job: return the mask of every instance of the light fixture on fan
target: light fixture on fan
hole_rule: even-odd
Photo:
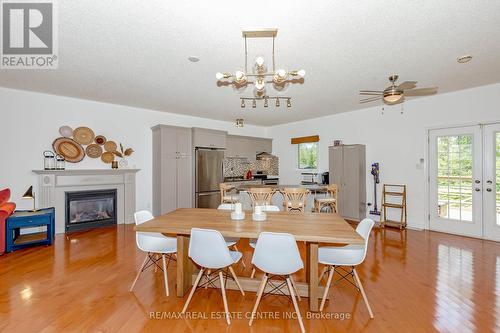
[[[219,72],[215,74],[218,81],[227,81],[234,88],[237,93],[242,93],[250,83],[254,86],[253,92],[255,99],[266,99],[264,105],[267,108],[267,98],[271,98],[266,95],[268,82],[272,85],[276,91],[284,91],[290,83],[296,83],[298,79],[303,79],[306,73],[304,69],[288,71],[281,68],[276,70],[275,61],[274,44],[277,33],[277,29],[260,29],[258,30],[244,30],[242,33],[244,39],[245,63],[245,69],[236,71],[234,73],[226,72]],[[272,38],[272,67],[269,71],[266,66],[265,57],[260,55],[255,57],[252,72],[248,72],[248,63],[247,38]],[[290,97],[287,97],[287,105],[291,104]],[[244,99],[240,107],[244,108]],[[280,99],[276,99],[278,105]]]
[[[244,127],[244,119],[239,118],[237,119],[236,120],[235,126],[240,128]]]

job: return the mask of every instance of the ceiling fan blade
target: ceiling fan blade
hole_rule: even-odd
[[[423,96],[436,94],[438,89],[437,87],[428,87],[430,88],[425,88],[415,89],[404,91],[404,95],[407,96]]]
[[[382,98],[382,96],[377,96],[375,97],[371,97],[360,100],[360,103],[366,103],[375,101],[383,99]]]
[[[383,91],[367,90],[361,90],[358,92],[363,93],[378,93],[382,94],[383,92]]]
[[[358,94],[362,95],[373,96],[383,96],[383,93],[379,92],[361,92]]]
[[[397,86],[398,89],[403,90],[412,89],[416,87],[417,81],[405,81]]]

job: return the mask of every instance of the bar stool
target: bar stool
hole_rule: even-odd
[[[171,260],[176,260],[171,256],[177,252],[177,239],[173,237],[166,237],[160,233],[148,232],[136,232],[136,244],[139,249],[147,253],[139,271],[134,280],[130,289],[131,293],[141,273],[146,269],[154,265],[155,269],[160,268],[163,272],[166,296],[169,296],[169,292],[167,268]],[[150,220],[154,218],[151,212],[143,210],[144,211],[139,211],[134,214],[135,224],[138,225]],[[158,254],[162,255],[163,268],[158,265]],[[166,257],[168,257],[168,263],[166,263]]]
[[[216,230],[193,228],[191,232],[188,254],[195,264],[200,265],[200,270],[198,274],[182,311],[184,315],[206,269],[212,272],[204,275],[207,280],[205,284],[215,286],[213,282],[216,278],[211,278],[211,273],[219,272],[218,273],[223,300],[227,324],[230,325],[230,313],[228,307],[227,298],[225,290],[225,281],[228,277],[233,279],[244,296],[245,294],[233,269],[232,265],[238,262],[242,257],[242,253],[235,251],[229,251],[224,239],[220,232]],[[232,277],[228,273],[224,271],[227,267]]]
[[[256,302],[254,306],[249,324],[251,326],[264,291],[268,282],[273,287],[272,291],[276,290],[285,295],[281,289],[286,284],[291,297],[300,327],[302,332],[306,332],[305,331],[300,312],[295,295],[296,293],[295,288],[290,279],[290,275],[304,268],[303,262],[300,255],[295,239],[292,234],[280,233],[262,232],[259,236],[253,257],[252,262],[255,266],[265,273],[258,289]],[[278,285],[272,283],[271,277],[284,277],[285,282]]]
[[[314,201],[314,211],[317,212],[321,212],[322,209],[326,207],[330,207],[330,208],[333,213],[337,213],[337,204],[338,190],[338,186],[335,184],[331,184],[326,187],[327,193],[327,197],[325,198],[315,198]]]
[[[349,245],[341,247],[320,247],[318,253],[318,262],[327,266],[327,271],[329,274],[324,293],[320,307],[320,311],[323,311],[327,294],[331,284],[336,266],[340,268],[343,272],[336,271],[341,275],[341,279],[345,279],[351,275],[354,280],[355,286],[360,291],[371,318],[373,319],[374,317],[365,292],[358,275],[355,266],[359,265],[365,260],[370,232],[374,225],[374,221],[368,218],[366,218],[357,225],[356,231],[365,241],[365,245]],[[341,266],[350,266],[350,271],[346,270]]]
[[[285,210],[289,212],[294,211],[305,212],[307,197],[310,193],[309,189],[303,188],[284,188],[282,192],[284,198],[283,203]]]
[[[219,185],[220,189],[220,193],[221,199],[220,203],[223,204],[227,203],[232,204],[239,202],[239,194],[235,195],[227,194],[232,190],[236,188],[233,185],[225,183],[220,183]]]
[[[260,206],[268,205],[272,205],[272,198],[275,192],[275,190],[271,188],[268,188],[265,187],[261,188],[251,188],[246,192],[249,194],[253,208],[257,205]]]

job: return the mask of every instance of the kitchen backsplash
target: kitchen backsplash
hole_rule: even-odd
[[[225,158],[223,161],[224,177],[240,177],[245,176],[247,171],[250,169],[254,173],[261,170],[264,174],[273,175],[278,175],[279,171],[279,158],[275,157],[268,160],[258,160],[253,162],[249,162],[246,158]]]

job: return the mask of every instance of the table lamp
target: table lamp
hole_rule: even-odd
[[[30,186],[27,191],[26,191],[22,197],[22,198],[27,199],[32,199],[33,201],[33,211],[36,211],[35,204],[35,195],[33,191],[33,186]]]

